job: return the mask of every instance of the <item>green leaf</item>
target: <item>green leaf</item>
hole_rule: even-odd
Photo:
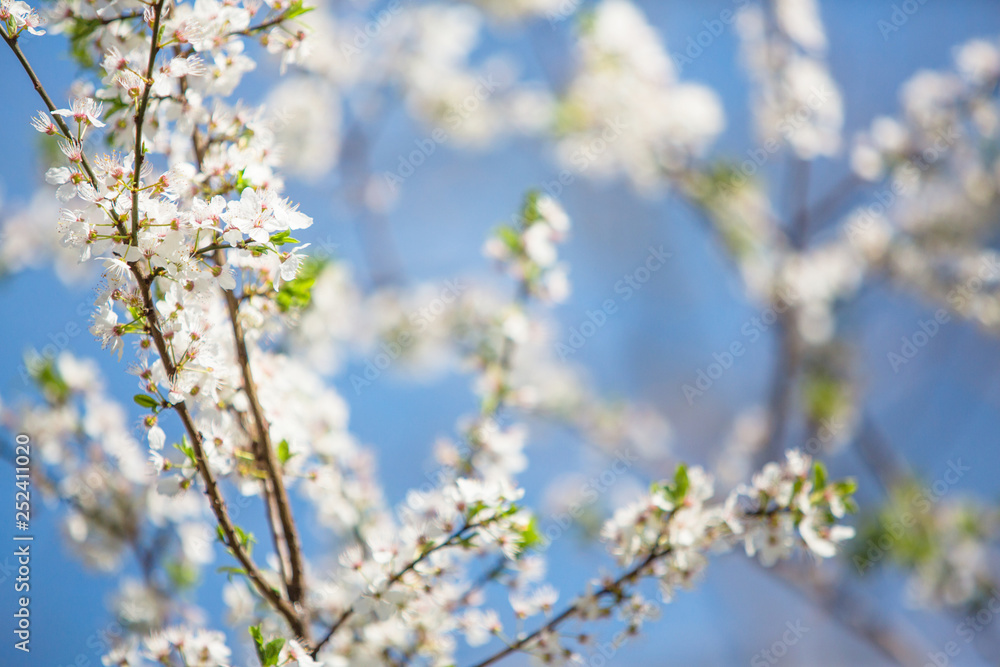
[[[264,650],[263,663],[266,667],[274,666],[278,664],[279,654],[285,643],[285,638],[279,638],[271,641],[267,644]]]
[[[279,290],[276,300],[281,312],[305,308],[311,303],[311,292],[317,278],[327,264],[327,260],[313,257],[308,257],[302,264],[296,277],[292,280],[284,282]]]
[[[197,466],[197,462],[195,456],[193,448],[188,444],[186,434],[182,439],[181,443],[173,443],[175,448],[185,454],[185,455],[193,465]]]
[[[477,514],[487,507],[483,501],[477,501],[470,506],[469,506],[466,512],[466,520],[468,523],[472,523]]]
[[[690,486],[690,483],[686,465],[682,464],[679,464],[676,471],[673,490],[675,500],[680,501],[685,497]]]
[[[291,20],[314,10],[316,7],[309,6],[305,6],[302,0],[295,0],[285,13],[284,18],[286,20]]]
[[[522,210],[522,217],[526,226],[529,226],[533,223],[541,219],[541,214],[539,213],[537,204],[541,193],[537,190],[531,190],[526,195]]]
[[[521,239],[519,233],[509,226],[502,226],[497,230],[496,234],[512,252],[517,253],[521,252]]]
[[[291,238],[289,230],[284,230],[271,236],[270,240],[273,245],[278,246],[290,243],[300,243],[299,239]]]
[[[244,576],[248,574],[244,569],[232,566],[220,566],[216,571],[219,573],[226,573],[229,581],[232,581],[234,576]]]
[[[278,445],[277,451],[277,455],[280,462],[283,465],[292,457],[287,440],[283,439]]]
[[[56,367],[54,359],[40,356],[37,352],[29,352],[25,357],[25,365],[47,401],[55,405],[63,404],[69,399],[72,393],[70,388],[61,375]]]
[[[843,497],[851,496],[855,493],[858,487],[857,480],[854,478],[846,478],[835,483],[834,487],[837,493]]]
[[[247,532],[238,526],[233,526],[235,531],[240,545],[246,549],[248,555],[252,554],[252,547],[255,542],[255,539],[253,533]]]
[[[236,182],[235,189],[237,193],[242,193],[243,190],[249,187],[252,187],[252,185],[249,181],[245,179],[244,175],[245,169],[238,172]]]
[[[518,542],[519,546],[518,553],[522,554],[535,547],[543,543],[543,538],[542,534],[539,530],[537,517],[532,516],[528,524],[520,533]]]
[[[251,626],[247,629],[253,639],[258,657],[261,664],[266,664],[265,659],[265,647],[263,637],[259,626]]]
[[[826,486],[828,475],[825,465],[819,461],[815,461],[813,468],[813,485],[815,490],[823,490]]]
[[[198,570],[190,565],[178,561],[166,563],[166,571],[172,583],[176,589],[189,589],[195,586],[198,581]]]
[[[160,405],[159,401],[153,397],[145,394],[136,394],[133,398],[134,402],[140,406],[145,408],[154,409]]]

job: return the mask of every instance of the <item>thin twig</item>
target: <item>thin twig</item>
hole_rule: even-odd
[[[58,126],[66,139],[73,141],[72,134],[68,126],[61,116],[54,113],[57,109],[17,42],[17,38],[9,36],[1,29],[0,34],[12,51],[27,74],[37,92],[47,107],[54,121]],[[85,155],[81,152],[81,163],[92,186],[96,189],[98,188],[98,181],[94,172]]]
[[[112,23],[136,19],[140,19],[144,17],[144,11],[136,11],[134,12],[126,12],[122,14],[108,17],[102,17],[98,16],[93,19],[89,19],[78,17],[82,20],[87,21],[93,20],[98,22],[103,25],[107,25]]]
[[[455,540],[459,539],[468,532],[485,525],[481,523],[467,525],[458,530],[441,543],[424,551],[402,569],[392,575],[380,589],[378,593],[383,594],[432,554],[446,547],[453,545]],[[311,656],[315,659],[322,647],[329,642],[338,630],[354,615],[359,600],[356,600],[346,608],[332,625],[324,637],[316,644]]]
[[[274,495],[275,506],[283,531],[291,573],[287,587],[289,600],[294,604],[301,600],[303,589],[303,570],[301,545],[282,474],[270,436],[270,427],[264,416],[257,393],[251,367],[243,329],[239,319],[239,302],[232,292],[224,290],[236,347],[238,361],[244,381],[244,389],[250,405],[250,409],[258,434],[259,450],[257,455],[264,467]]]
[[[262,31],[280,24],[286,20],[287,12],[282,12],[282,13],[274,17],[254,26],[250,26],[240,31],[236,31],[229,33],[232,35],[253,36]]]
[[[917,667],[925,662],[916,649],[915,637],[903,636],[899,629],[884,621],[884,615],[873,610],[862,597],[849,592],[846,587],[836,587],[818,582],[804,575],[786,562],[772,568],[759,568],[807,600],[822,609],[844,628],[867,643],[885,657],[897,664],[909,667]]]
[[[788,304],[779,313],[776,327],[777,347],[769,405],[770,433],[762,453],[765,460],[774,460],[780,457],[791,415],[795,382],[802,356],[802,344],[797,329],[798,304]],[[796,159],[790,165],[790,183],[788,195],[792,203],[787,236],[789,245],[795,253],[803,250],[807,244],[809,220],[808,195],[809,173],[808,163]]]
[[[200,433],[196,427],[184,400],[171,406],[180,418],[191,441],[199,474],[204,480],[211,507],[222,530],[228,546],[243,567],[248,577],[258,591],[285,619],[295,634],[305,639],[306,629],[294,607],[265,581],[263,575],[238,539],[235,527],[228,513],[223,497],[212,472],[208,465]],[[146,276],[137,262],[132,262],[129,266],[137,282],[146,318],[146,330],[153,340],[165,370],[170,378],[175,377],[177,372],[158,322],[158,316],[151,290],[152,276]],[[9,37],[0,29],[0,34],[15,55],[50,111],[56,108],[15,39]],[[81,161],[94,187],[98,187],[98,182],[85,157]],[[68,138],[72,135],[59,117],[55,116],[56,121]],[[120,219],[113,218],[121,234],[127,235]]]
[[[475,667],[486,667],[522,649],[542,634],[553,630],[579,612],[579,602],[576,602],[542,626],[531,633],[511,643],[503,649],[483,661],[476,663]],[[670,553],[672,549],[668,547],[662,550],[654,550],[644,559],[640,563],[629,570],[612,583],[605,586],[593,594],[597,599],[620,594],[622,585],[637,578],[643,570],[656,560]]]
[[[153,80],[155,61],[159,48],[159,40],[160,22],[165,0],[158,0],[153,8],[152,36],[143,92],[134,117],[135,131],[134,166],[132,200],[132,245],[138,245],[139,205],[139,194],[141,173],[145,152],[142,141],[142,131],[148,106]]]

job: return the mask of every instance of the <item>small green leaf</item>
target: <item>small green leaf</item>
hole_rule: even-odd
[[[858,487],[856,478],[846,478],[835,483],[834,487],[837,493],[842,496],[845,497],[853,495],[856,491]]]
[[[497,229],[496,233],[499,238],[512,252],[517,253],[521,251],[521,239],[519,233],[510,226],[504,226]]]
[[[146,408],[154,409],[158,407],[160,403],[154,397],[144,394],[136,394],[133,398],[134,402],[140,406]]]
[[[48,402],[58,405],[64,403],[70,398],[72,391],[57,369],[55,362],[52,358],[39,356],[35,351],[25,355],[25,364],[32,378],[36,383]]]
[[[232,581],[234,576],[244,576],[248,573],[244,569],[232,566],[220,566],[217,570],[217,572],[222,573],[226,573],[229,581]]]
[[[541,219],[541,215],[538,210],[538,203],[541,193],[537,190],[531,190],[526,194],[524,204],[522,210],[522,217],[526,226],[529,226],[533,223]]]
[[[249,187],[252,187],[252,184],[245,178],[244,174],[245,170],[240,170],[237,175],[236,185],[235,188],[238,193],[242,193],[243,190]]]
[[[522,554],[543,543],[543,536],[539,529],[536,516],[532,516],[528,524],[520,533],[518,543],[518,555]]]
[[[172,583],[176,589],[189,589],[195,586],[198,581],[198,570],[190,565],[178,561],[166,563],[165,569]]]
[[[259,626],[250,626],[248,630],[254,641],[257,654],[261,664],[266,664],[265,659],[265,647],[263,637]]]
[[[679,464],[675,473],[674,488],[674,494],[675,500],[679,502],[681,500],[685,497],[690,486],[690,483],[686,465],[682,464]]]
[[[323,269],[327,265],[327,261],[319,258],[310,257],[301,263],[297,277],[292,280],[282,283],[276,298],[279,309],[283,312],[307,307],[311,302],[311,292],[317,278]]]
[[[291,238],[289,230],[283,230],[269,237],[271,242],[274,246],[279,246],[290,243],[300,243],[299,239]]]
[[[285,643],[285,638],[279,638],[271,641],[267,644],[264,650],[263,664],[267,667],[278,665],[279,654]]]
[[[291,20],[314,10],[316,7],[309,6],[305,6],[302,0],[295,0],[286,11],[284,16],[285,20]]]
[[[278,457],[281,464],[284,465],[292,456],[287,440],[283,440],[278,444],[277,453]]]
[[[819,461],[815,461],[813,468],[813,485],[815,490],[823,490],[826,486],[828,476],[825,465]]]
[[[252,548],[255,541],[253,533],[247,532],[238,526],[233,526],[236,533],[239,544],[246,549],[248,555],[252,554]]]
[[[181,443],[173,443],[175,448],[185,454],[185,455],[193,465],[197,466],[197,463],[193,448],[188,444],[186,434],[182,439]]]

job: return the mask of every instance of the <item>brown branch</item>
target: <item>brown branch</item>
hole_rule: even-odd
[[[784,441],[791,417],[795,382],[802,359],[803,345],[797,330],[797,304],[789,304],[778,315],[776,330],[777,348],[769,402],[769,435],[762,453],[764,461],[780,459]],[[795,158],[790,164],[790,182],[788,195],[792,202],[791,220],[786,234],[790,248],[795,252],[803,251],[807,243],[810,210],[808,204],[809,164]],[[774,294],[772,299],[782,297]]]
[[[843,628],[867,643],[886,658],[899,665],[918,667],[926,662],[917,649],[915,632],[906,633],[913,636],[904,636],[900,629],[884,620],[884,614],[876,612],[862,597],[849,591],[846,586],[817,581],[789,563],[784,563],[772,568],[760,568],[790,589],[824,611]]]
[[[204,481],[210,505],[223,532],[227,545],[243,567],[248,577],[258,591],[285,619],[294,632],[308,643],[306,627],[294,607],[265,581],[261,572],[239,541],[235,527],[228,513],[221,491],[207,462],[201,435],[195,425],[185,402],[181,401],[171,406],[180,418],[191,441],[199,474]],[[177,371],[159,325],[158,317],[151,291],[153,276],[146,276],[137,262],[132,262],[129,266],[137,282],[146,318],[146,330],[153,340],[168,377],[175,378]],[[15,39],[7,36],[1,29],[0,34],[11,49],[31,80],[36,90],[51,112],[56,108]],[[82,162],[94,188],[99,184],[84,156]],[[68,138],[72,136],[63,120],[55,115],[55,120]],[[110,213],[122,234],[127,235],[122,221]],[[139,170],[137,161],[135,174],[137,178]],[[138,214],[135,206],[133,213]],[[162,0],[158,6],[162,8]]]
[[[289,588],[289,575],[292,569],[284,529],[277,519],[278,511],[277,502],[271,486],[270,480],[266,477],[261,483],[265,506],[265,512],[274,551],[278,558],[281,577],[285,585],[286,594],[291,598],[291,592]],[[245,414],[230,406],[242,429],[250,438],[254,445],[254,453],[258,464],[262,459],[260,438],[254,438],[248,425]],[[202,172],[204,155],[200,145],[198,127],[192,129],[191,142],[198,171]],[[194,253],[195,256],[212,250],[217,265],[221,266],[225,263],[222,249],[232,247],[227,244],[215,243]],[[182,96],[187,93],[187,78],[182,76],[179,82]],[[180,49],[174,46],[175,55],[179,55]]]
[[[294,606],[269,585],[239,540],[235,526],[229,516],[222,493],[208,464],[201,435],[196,427],[184,401],[171,405],[180,418],[191,441],[197,468],[205,484],[211,507],[226,539],[226,544],[243,567],[248,577],[262,596],[285,618],[293,632],[308,643],[308,626],[303,622]],[[144,306],[146,319],[146,329],[152,338],[168,376],[172,378],[176,376],[177,368],[173,362],[158,322],[158,316],[150,290],[151,278],[144,276],[138,264],[132,264],[132,270],[138,282]]]
[[[474,667],[485,667],[501,660],[509,655],[522,649],[542,634],[555,629],[564,622],[578,613],[579,609],[579,602],[576,602],[542,626],[531,633],[510,644],[499,652],[480,662],[476,663]],[[668,547],[662,550],[654,550],[645,559],[622,575],[612,583],[605,586],[593,594],[597,598],[620,595],[622,585],[634,580],[641,575],[642,571],[658,559],[670,553],[672,548]]]
[[[282,13],[257,25],[248,27],[242,30],[231,32],[231,35],[253,36],[256,34],[269,28],[280,24],[286,20],[287,12],[282,12]]]
[[[299,637],[306,638],[307,629],[294,607],[264,580],[261,573],[240,542],[234,525],[230,517],[220,490],[212,472],[207,463],[207,456],[204,450],[201,438],[183,401],[173,406],[180,417],[192,441],[196,464],[200,474],[204,481],[212,509],[225,536],[227,545],[243,567],[248,577],[262,595],[285,619],[294,633]]]
[[[36,91],[48,109],[54,121],[58,126],[66,139],[75,142],[68,126],[61,116],[54,113],[57,109],[17,42],[17,38],[9,36],[1,29],[0,34],[12,51],[31,81]],[[81,163],[92,186],[96,189],[98,188],[98,181],[94,172],[86,157],[81,150]]]
[[[155,60],[159,50],[159,42],[160,22],[165,0],[158,0],[153,7],[154,14],[152,28],[152,36],[143,92],[134,117],[135,129],[134,167],[132,201],[132,245],[138,245],[139,202],[140,176],[145,153],[142,142],[142,131],[148,106],[153,80]]]
[[[301,600],[303,589],[303,570],[301,545],[296,524],[293,516],[287,491],[284,485],[283,476],[270,436],[270,428],[259,401],[252,372],[243,329],[239,319],[239,302],[232,292],[224,290],[235,342],[238,361],[244,381],[244,388],[258,435],[258,461],[263,465],[274,495],[274,504],[283,530],[290,570],[290,577],[286,584],[289,600],[294,604]]]
[[[101,25],[106,25],[117,22],[123,21],[127,21],[135,19],[140,19],[144,17],[144,11],[136,11],[134,12],[126,12],[122,14],[108,17],[102,17],[98,16],[93,19],[80,19],[87,21],[94,20],[98,21]]]

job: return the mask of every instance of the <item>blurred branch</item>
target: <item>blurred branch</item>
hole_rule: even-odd
[[[781,459],[786,434],[790,422],[796,382],[802,359],[802,341],[797,329],[798,304],[790,304],[778,313],[776,325],[776,352],[769,403],[769,434],[761,454],[764,461]],[[807,242],[810,213],[808,205],[808,194],[810,175],[810,163],[793,157],[789,163],[789,183],[787,195],[790,201],[790,219],[786,235],[792,251],[798,253],[804,249]]]
[[[812,568],[807,572],[788,561],[769,568],[761,567],[760,569],[813,605],[822,610],[846,630],[866,643],[879,653],[894,663],[906,667],[921,667],[924,663],[924,654],[915,649],[921,642],[917,638],[920,634],[914,629],[908,628],[904,629],[885,620],[886,616],[883,612],[877,612],[865,598],[850,591],[842,582],[837,583],[819,580],[819,570]]]
[[[367,133],[361,120],[356,118],[345,135],[344,145],[341,154],[343,161],[342,171],[346,189],[345,198],[354,211],[359,237],[373,284],[379,286],[398,282],[403,275],[401,259],[387,219],[384,213],[373,211],[368,203],[368,189],[372,173],[370,161],[370,150],[374,137]],[[376,126],[381,129],[383,122]]]

